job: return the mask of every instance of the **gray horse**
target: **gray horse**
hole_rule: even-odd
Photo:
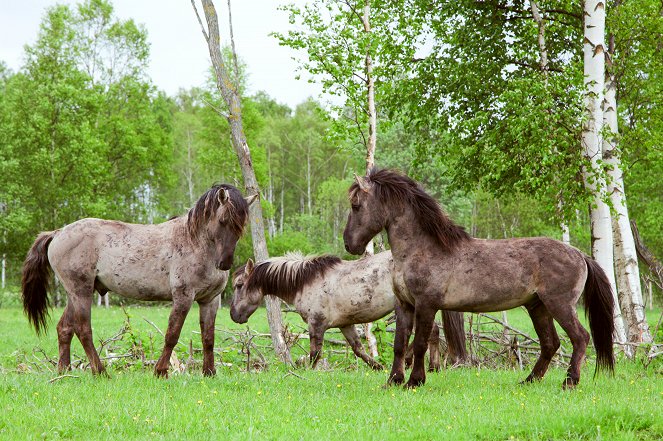
[[[425,382],[423,356],[426,350],[426,332],[430,331],[436,311],[442,309],[472,312],[500,311],[524,305],[529,313],[541,343],[541,353],[526,382],[542,379],[560,342],[552,319],[557,321],[572,341],[573,351],[563,388],[572,388],[579,382],[581,365],[589,340],[589,334],[579,322],[576,311],[576,304],[584,289],[584,302],[597,355],[597,368],[615,369],[612,338],[614,327],[612,291],[606,275],[597,263],[576,249],[556,240],[542,237],[500,240],[484,240],[471,238],[463,228],[453,223],[440,208],[439,204],[412,179],[394,171],[373,169],[367,177],[357,179],[349,190],[351,208],[344,234],[345,249],[354,254],[361,254],[369,240],[385,228],[394,258],[396,294],[403,307],[402,317],[398,317],[392,371],[388,381],[399,384],[404,381],[403,358],[406,345],[405,334],[413,319],[417,330],[424,331],[415,335],[413,369],[406,387],[415,387]]]
[[[310,366],[315,367],[320,355],[325,331],[330,328],[339,328],[355,354],[374,369],[381,370],[383,366],[365,352],[354,324],[373,322],[383,317],[398,307],[393,288],[393,265],[391,251],[386,251],[372,256],[366,256],[358,260],[346,261],[332,255],[305,257],[298,253],[292,253],[269,259],[254,266],[251,260],[233,274],[234,294],[230,310],[231,319],[238,323],[244,323],[263,302],[264,295],[275,295],[293,306],[308,326],[310,338]],[[463,360],[466,355],[462,313],[443,311],[445,337],[452,357],[456,360]],[[430,370],[440,370],[439,342],[439,331],[435,325],[428,341],[430,353]]]
[[[242,233],[248,216],[249,203],[234,186],[224,184],[214,186],[201,197],[187,215],[178,217],[157,225],[144,225],[89,218],[80,220],[55,231],[41,233],[29,251],[23,267],[22,296],[24,310],[39,335],[46,330],[49,304],[47,293],[51,267],[67,293],[68,303],[57,326],[59,349],[58,371],[63,372],[70,368],[70,345],[74,332],[83,346],[94,374],[106,373],[94,346],[90,318],[94,290],[104,296],[108,291],[139,300],[172,300],[173,304],[169,319],[163,351],[155,366],[155,375],[167,377],[170,358],[187,314],[195,300],[200,306],[200,321],[204,355],[203,370],[204,375],[214,375],[214,324],[219,302],[219,295],[227,282],[236,244]]]

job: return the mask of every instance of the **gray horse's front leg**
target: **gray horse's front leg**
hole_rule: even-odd
[[[367,354],[362,344],[359,336],[354,325],[349,325],[340,329],[348,342],[353,351],[356,356],[360,358],[369,365],[372,369],[377,370],[382,370],[384,367],[378,362],[373,358]]]
[[[163,352],[155,366],[155,376],[168,378],[168,370],[173,349],[178,342],[182,327],[186,317],[191,307],[193,301],[193,297],[186,297],[182,294],[173,296],[173,306],[169,318],[168,328],[166,332]]]
[[[310,352],[310,365],[313,370],[315,368],[320,358],[324,339],[324,333],[327,328],[320,323],[309,323]]]
[[[388,380],[388,385],[393,384],[402,384],[405,376],[404,371],[404,359],[410,334],[412,330],[414,309],[411,305],[401,303],[400,301],[397,301],[395,306],[396,320],[396,329],[394,343],[394,358],[391,371]]]
[[[214,334],[215,320],[220,301],[220,296],[217,296],[209,302],[203,303],[199,302],[200,312],[200,322],[201,336],[203,348],[203,367],[202,371],[204,376],[213,376],[217,373],[214,364],[214,342],[215,336]]]
[[[416,331],[413,344],[414,356],[414,361],[411,374],[405,387],[414,388],[424,384],[426,378],[426,374],[424,366],[424,359],[436,312],[438,312],[434,309],[420,307],[415,310],[415,322]]]

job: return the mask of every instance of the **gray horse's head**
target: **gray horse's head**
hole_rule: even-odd
[[[355,175],[355,181],[349,189],[349,194],[351,205],[351,210],[348,216],[348,220],[343,235],[346,251],[352,254],[359,255],[364,252],[369,241],[385,228],[386,218],[385,207],[377,200],[373,183],[367,178],[360,177]]]
[[[202,195],[188,214],[187,223],[187,230],[193,241],[199,244],[203,241],[213,246],[215,266],[221,270],[229,270],[232,264],[236,244],[243,232],[249,212],[249,205],[257,199],[257,195],[244,199],[237,188],[228,184],[218,184],[209,189],[206,193]]]
[[[249,258],[247,264],[237,269],[233,275],[233,296],[230,309],[230,314],[231,318],[234,322],[242,324],[247,322],[249,318],[261,304],[264,297],[260,289],[249,289],[248,281],[254,269],[254,262]]]

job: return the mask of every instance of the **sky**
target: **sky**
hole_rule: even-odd
[[[149,75],[156,86],[172,96],[180,89],[204,85],[210,61],[207,46],[189,0],[111,0],[117,17],[124,19],[130,18],[146,27],[151,48]],[[279,102],[287,104],[292,108],[309,97],[319,98],[321,86],[308,83],[304,74],[301,80],[295,80],[297,63],[291,58],[297,54],[288,48],[279,46],[277,40],[267,34],[274,31],[285,32],[289,27],[287,14],[276,9],[280,5],[286,3],[304,4],[306,0],[236,0],[231,3],[235,43],[239,57],[247,64],[249,76],[249,94],[263,90]],[[16,72],[22,65],[24,60],[24,45],[36,42],[40,22],[47,7],[58,3],[77,4],[75,0],[0,0],[0,59]],[[219,16],[222,44],[229,42],[228,31],[227,0],[216,0],[215,4]],[[197,4],[199,12],[203,14],[199,0]]]

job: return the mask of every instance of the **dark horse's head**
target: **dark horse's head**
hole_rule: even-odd
[[[388,227],[389,221],[409,209],[421,229],[432,237],[445,249],[453,249],[459,242],[470,238],[463,228],[455,224],[448,218],[434,198],[427,194],[417,182],[394,170],[373,168],[366,177],[355,176],[355,181],[349,189],[351,208],[343,235],[346,251],[358,255],[363,253],[369,241],[383,229]]]
[[[204,194],[200,198],[189,212],[187,219],[187,231],[194,242],[208,241],[213,243],[214,251],[214,261],[217,268],[221,270],[227,270],[231,267],[236,244],[243,232],[249,212],[249,205],[256,199],[257,194],[245,199],[237,188],[228,184],[218,184],[213,186]]]

